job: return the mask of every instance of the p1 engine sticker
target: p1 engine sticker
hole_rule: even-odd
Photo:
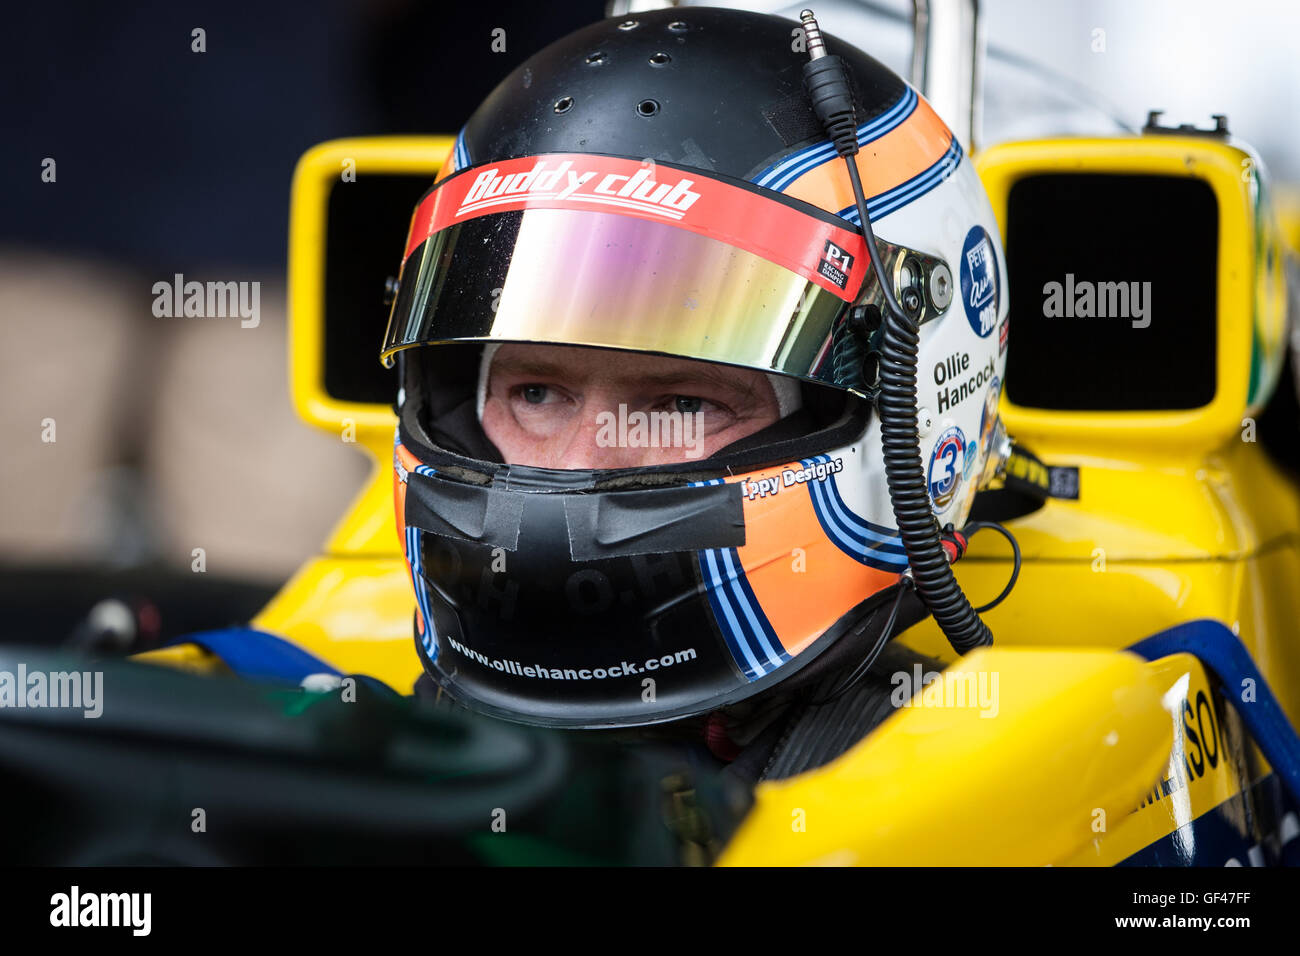
[[[953,426],[943,432],[933,449],[928,470],[929,491],[936,513],[941,512],[947,508],[961,483],[965,460],[966,439],[960,428]]]
[[[965,240],[959,267],[961,288],[966,317],[974,332],[982,338],[989,336],[997,324],[999,297],[999,272],[994,246],[985,228],[977,225],[969,231]]]

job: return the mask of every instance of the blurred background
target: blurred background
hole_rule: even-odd
[[[353,135],[456,132],[479,101],[515,66],[549,42],[597,18],[667,4],[632,2],[498,2],[470,8],[409,0],[262,0],[252,2],[27,5],[9,14],[0,47],[5,64],[0,245],[0,640],[60,644],[123,616],[149,640],[247,620],[321,543],[363,482],[368,465],[356,446],[301,425],[291,409],[286,379],[285,286],[289,183],[297,156],[318,141]],[[1227,114],[1231,133],[1258,148],[1275,182],[1300,184],[1300,5],[1280,0],[1129,0],[985,0],[981,5],[988,50],[976,147],[1021,137],[1140,130],[1149,109],[1164,109],[1163,123],[1212,126],[1211,113]],[[909,76],[912,53],[912,2],[813,3],[823,27]],[[179,273],[187,280],[260,283],[260,321],[155,316],[153,287]],[[802,4],[722,3],[797,18]],[[493,49],[492,33],[504,29],[505,50]],[[204,573],[193,570],[197,548],[203,549]],[[404,236],[394,235],[394,273]]]

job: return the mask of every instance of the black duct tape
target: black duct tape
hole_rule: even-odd
[[[576,561],[645,553],[667,553],[742,546],[746,540],[741,492],[739,483],[648,490],[566,495],[564,503],[572,558]]]
[[[631,491],[561,493],[572,560],[581,561],[638,554],[667,553],[743,546],[745,539],[742,494],[738,483]],[[527,500],[552,493],[503,490],[492,486],[472,485],[412,472],[408,475],[405,514],[407,524],[432,533],[514,551],[518,546],[522,518]]]
[[[407,524],[438,535],[472,541],[512,551],[517,549],[524,504],[524,494],[495,490],[491,487],[466,484],[410,472],[407,481],[408,488],[405,503],[405,519]]]

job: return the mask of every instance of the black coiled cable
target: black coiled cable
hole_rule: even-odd
[[[858,151],[853,100],[847,73],[839,57],[826,55],[812,13],[801,13],[813,58],[804,68],[805,86],[816,112],[846,164],[871,262],[886,305],[880,350],[880,383],[877,405],[881,422],[884,465],[889,492],[915,588],[955,650],[961,653],[992,643],[992,634],[971,605],[956,580],[941,542],[940,528],[933,513],[922,463],[917,418],[917,368],[919,345],[919,298],[910,313],[895,298],[878,250],[854,156]]]
[[[896,302],[885,276],[870,224],[856,163],[848,156],[846,162],[875,271],[889,308],[886,312],[881,343],[880,384],[877,406],[880,414],[884,466],[890,498],[917,591],[954,648],[961,654],[992,643],[992,634],[970,604],[955,577],[941,543],[940,528],[935,518],[922,464],[917,416],[917,369],[920,331],[914,319]]]

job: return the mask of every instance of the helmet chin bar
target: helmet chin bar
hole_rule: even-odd
[[[992,643],[992,635],[957,583],[934,515],[922,465],[918,430],[917,371],[920,325],[924,318],[931,283],[943,288],[943,271],[917,275],[914,267],[907,270],[912,287],[904,290],[901,305],[891,289],[898,277],[888,275],[881,245],[874,236],[859,173],[853,157],[857,154],[856,110],[846,69],[838,56],[828,55],[813,13],[805,9],[801,15],[811,61],[804,65],[804,84],[813,108],[846,165],[879,292],[884,304],[879,353],[879,389],[876,401],[880,416],[886,477],[893,509],[909,564],[906,574],[958,654]],[[947,290],[952,290],[952,277],[945,264]]]

